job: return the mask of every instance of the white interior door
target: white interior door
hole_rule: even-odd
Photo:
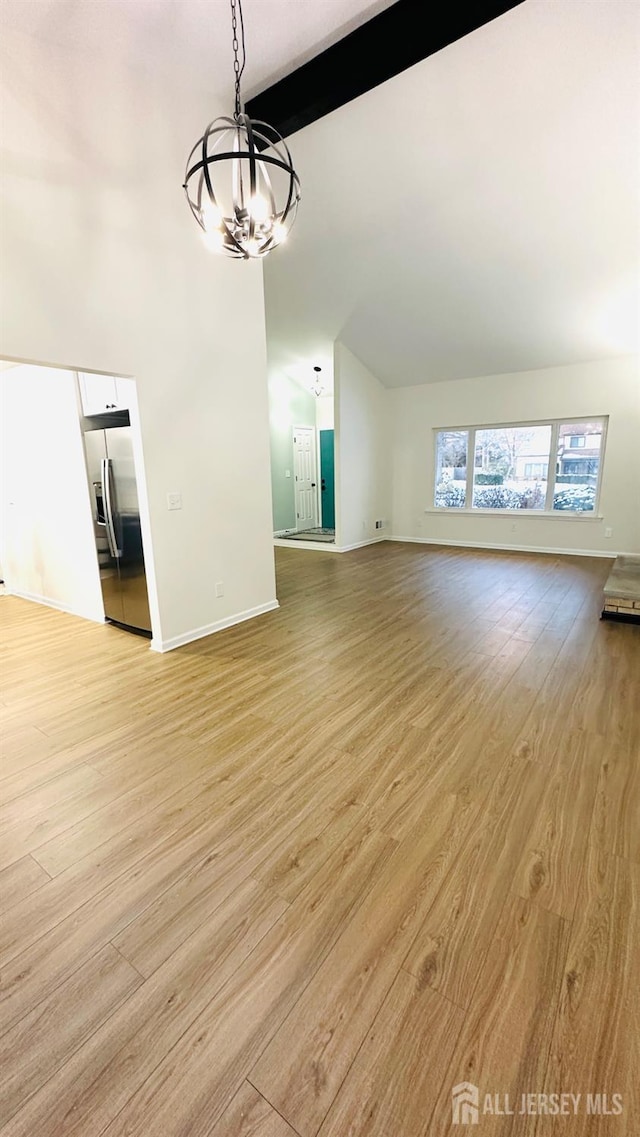
[[[317,527],[317,491],[315,427],[294,427],[293,432],[294,454],[296,528],[299,531]]]

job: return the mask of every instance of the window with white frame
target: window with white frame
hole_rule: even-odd
[[[576,419],[570,422],[559,420],[435,430],[436,461],[434,503],[435,508],[468,511],[504,511],[525,510],[556,515],[560,512],[596,513],[598,505],[604,455],[607,419]]]

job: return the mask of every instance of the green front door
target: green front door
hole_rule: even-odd
[[[334,475],[334,434],[333,430],[323,430],[319,431],[320,452],[321,500],[321,522],[323,528],[335,529],[335,498]]]

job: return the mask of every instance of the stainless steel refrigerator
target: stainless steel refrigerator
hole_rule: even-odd
[[[141,634],[151,635],[151,626],[131,432],[128,411],[88,417],[83,420],[85,448],[91,491],[95,533],[105,614],[110,622]]]

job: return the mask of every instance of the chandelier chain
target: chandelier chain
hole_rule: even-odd
[[[230,0],[232,19],[233,38],[232,43],[234,55],[235,93],[235,118],[239,116],[242,111],[240,84],[246,61],[244,27],[241,0]],[[239,52],[241,46],[242,65],[239,60]],[[240,40],[238,36],[238,22],[240,29]]]

